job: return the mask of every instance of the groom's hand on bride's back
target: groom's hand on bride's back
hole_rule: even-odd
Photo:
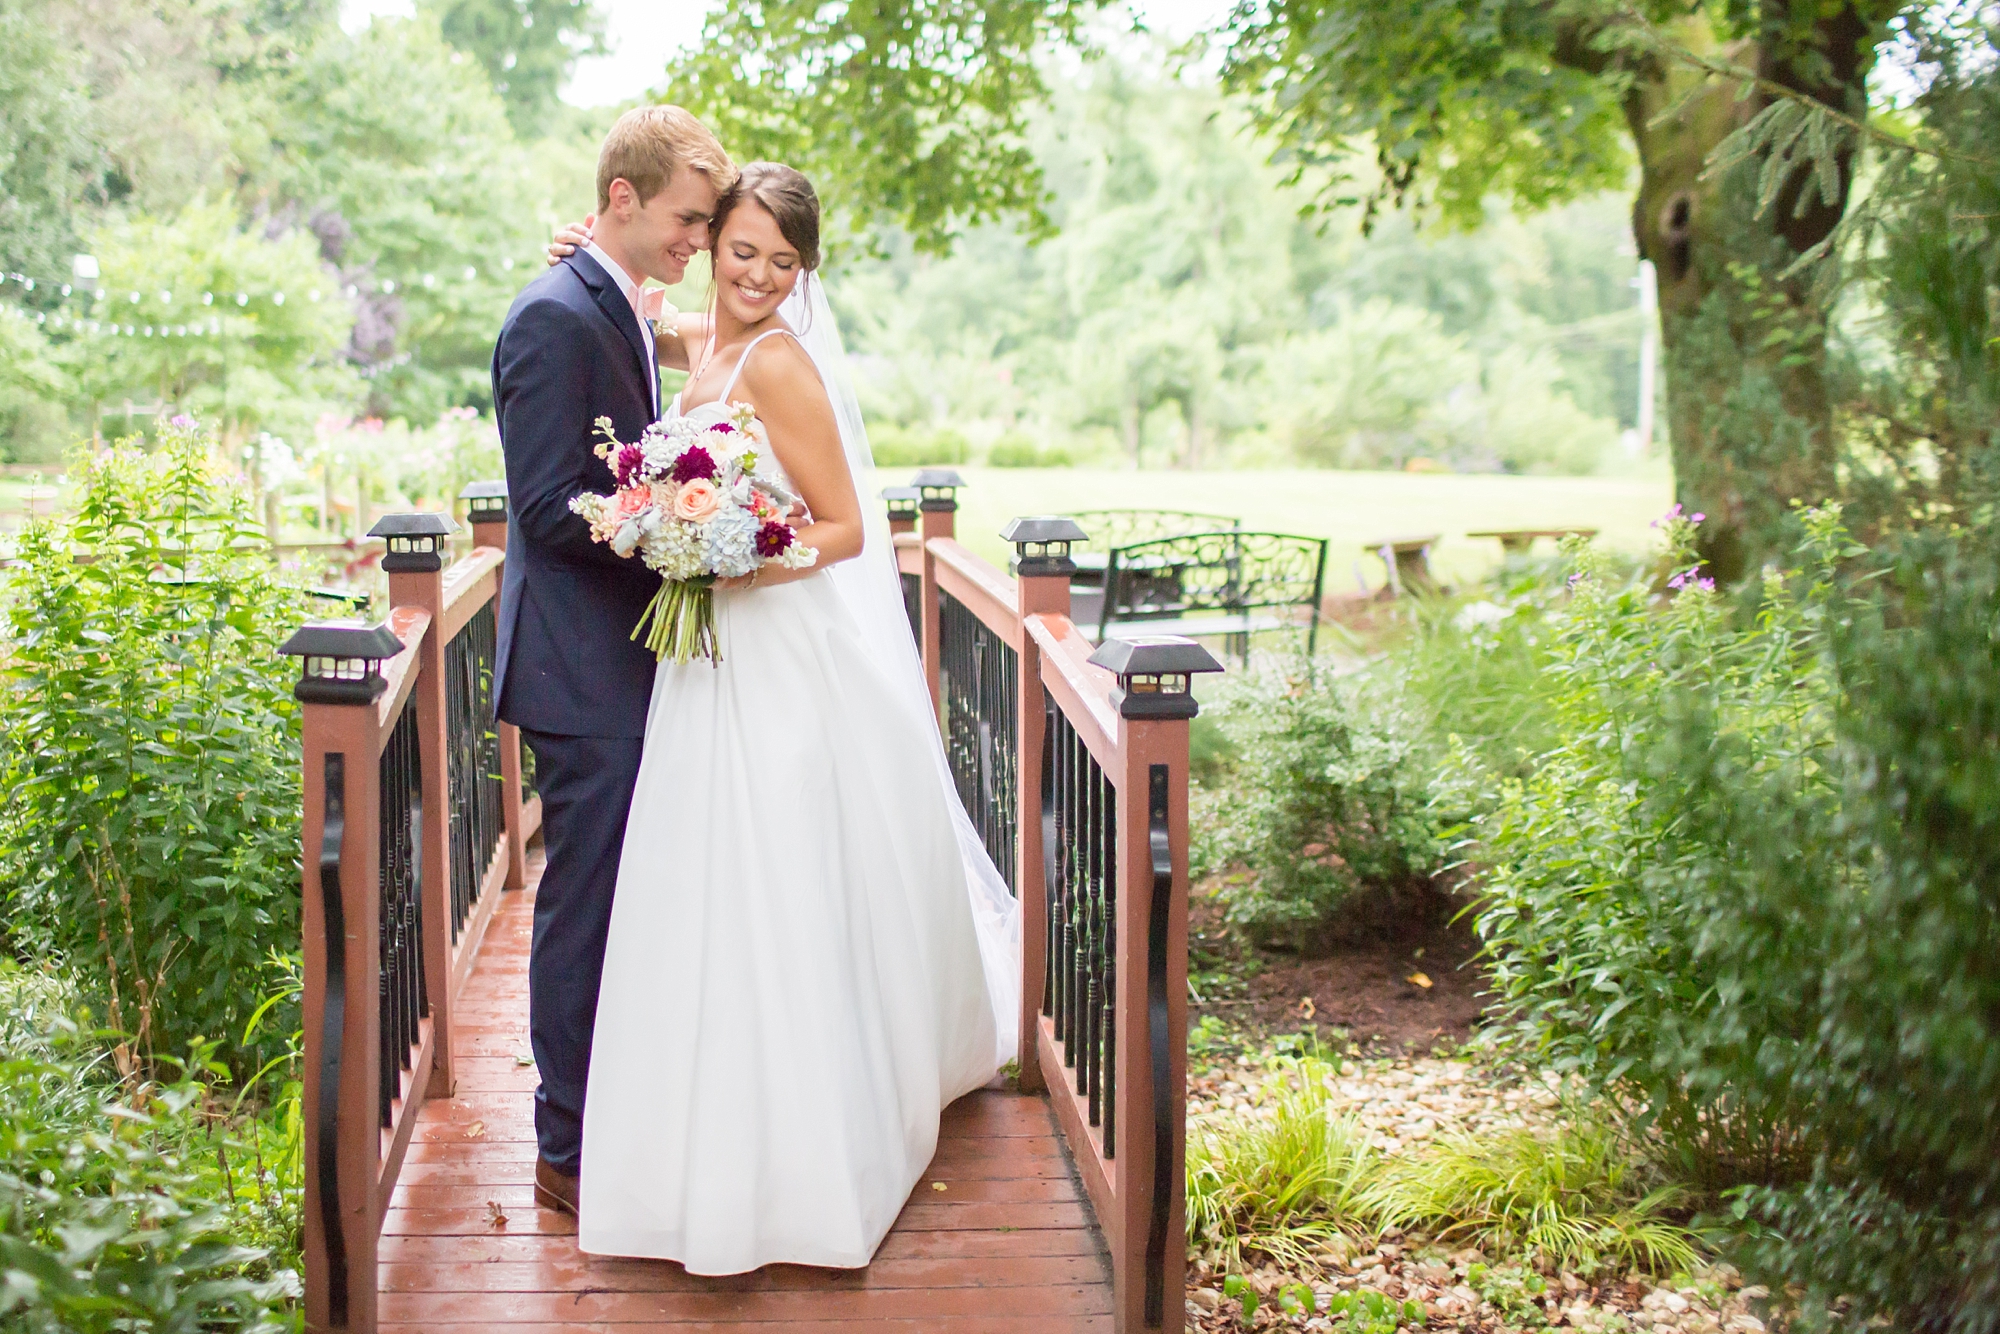
[[[596,218],[595,213],[586,215],[582,222],[568,224],[555,233],[547,249],[547,262],[550,267],[558,263],[561,259],[577,252],[590,243]]]

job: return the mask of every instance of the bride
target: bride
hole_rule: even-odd
[[[783,472],[808,507],[798,537],[820,555],[809,570],[768,569],[717,585],[715,620],[721,660],[659,666],[617,882],[598,1006],[583,1124],[578,1243],[586,1253],[677,1259],[693,1274],[735,1274],[777,1261],[838,1268],[866,1266],[934,1155],[943,1106],[988,1082],[1016,1047],[1020,917],[953,792],[884,530],[866,521],[855,483],[872,464],[831,311],[814,273],[820,259],[818,198],[804,175],[778,164],[751,163],[719,204],[710,228],[714,288],[710,314],[657,324],[660,360],[692,373],[666,413],[707,421],[748,403],[761,466]],[[570,228],[550,250],[587,243],[588,231]]]

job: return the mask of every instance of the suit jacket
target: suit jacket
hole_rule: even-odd
[[[579,251],[537,277],[517,296],[506,318],[493,357],[494,399],[509,488],[508,549],[500,600],[494,688],[500,719],[530,730],[573,736],[643,737],[656,661],[630,634],[662,581],[636,557],[622,559],[591,539],[587,523],[568,509],[570,498],[584,491],[607,493],[614,488],[606,464],[595,456],[598,416],[610,416],[619,440],[635,441],[653,417],[651,379],[636,318],[614,279],[591,257]]]

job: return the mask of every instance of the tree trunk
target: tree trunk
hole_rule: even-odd
[[[1826,312],[1805,275],[1780,279],[1785,269],[1832,230],[1844,212],[1851,175],[1849,159],[1841,159],[1841,196],[1831,207],[1818,200],[1800,216],[1795,206],[1805,175],[1795,176],[1762,218],[1755,215],[1759,161],[1703,176],[1709,156],[1723,140],[1771,102],[1764,92],[1740,99],[1737,85],[1716,79],[1688,95],[1699,76],[1677,66],[1639,71],[1624,108],[1640,158],[1642,180],[1632,219],[1640,255],[1656,264],[1667,384],[1667,413],[1678,500],[1690,511],[1705,513],[1701,549],[1717,578],[1735,581],[1775,554],[1790,502],[1818,503],[1835,492],[1836,460],[1826,370]],[[1718,47],[1702,18],[1681,21],[1672,34],[1692,50],[1722,57],[1855,115],[1864,111],[1865,29],[1847,8],[1822,22],[1829,79],[1809,86],[1753,42]]]

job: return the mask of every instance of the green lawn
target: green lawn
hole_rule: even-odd
[[[1015,515],[1124,507],[1192,510],[1240,516],[1247,527],[1331,538],[1327,586],[1329,593],[1355,588],[1356,568],[1371,588],[1384,582],[1383,562],[1363,550],[1384,538],[1441,533],[1433,552],[1434,569],[1453,581],[1477,577],[1500,562],[1498,542],[1465,538],[1468,530],[1574,525],[1596,526],[1605,545],[1634,553],[1646,551],[1653,535],[1648,525],[1672,504],[1670,476],[1664,462],[1613,477],[1538,477],[1303,470],[1207,472],[959,468],[968,485],[961,491],[957,527],[962,542],[999,564],[1010,552],[996,534]],[[908,481],[914,469],[882,469],[869,490]]]

